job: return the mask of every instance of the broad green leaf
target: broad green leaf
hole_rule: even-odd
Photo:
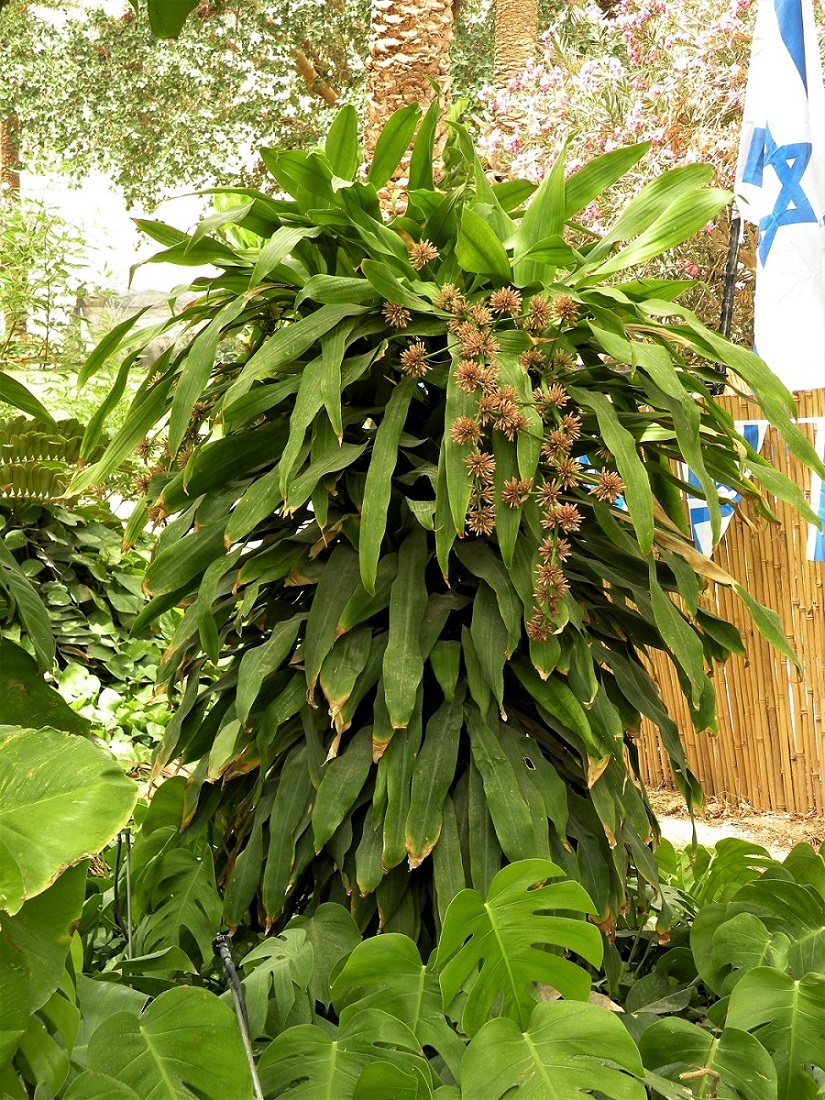
[[[331,425],[340,444],[343,438],[341,392],[341,368],[346,348],[347,339],[351,331],[352,323],[344,322],[321,339],[322,359],[321,394]]]
[[[586,1000],[590,991],[590,976],[579,965],[542,949],[551,945],[568,950],[599,966],[602,956],[602,937],[596,928],[583,919],[550,915],[553,910],[594,913],[592,902],[579,884],[563,878],[563,871],[550,861],[533,859],[511,864],[496,874],[485,902],[475,890],[465,890],[453,899],[444,918],[444,926],[436,957],[445,1007],[449,1006],[462,988],[467,994],[460,1024],[467,1035],[474,1036],[489,1018],[494,999],[502,995],[501,1014],[525,1028],[536,1004],[531,992],[535,981],[553,985],[567,999]]]
[[[825,975],[810,974],[797,981],[772,967],[759,967],[744,976],[732,992],[726,1026],[749,1032],[757,1032],[757,1038],[771,1056],[777,1072],[779,1100],[793,1100],[803,1094],[804,1080],[809,1077],[809,1065],[825,1071],[825,1053],[821,1040],[825,1011]]]
[[[198,855],[190,849],[173,848],[163,854],[152,870],[145,905],[147,913],[137,929],[137,938],[141,948],[147,954],[173,946],[187,947],[190,941],[196,944],[203,960],[209,960],[212,955],[212,941],[220,929],[222,906],[216,888],[211,856]]]
[[[453,1073],[457,1076],[465,1046],[443,1017],[439,984],[435,973],[423,964],[416,946],[408,937],[395,933],[387,933],[366,940],[358,945],[335,976],[332,985],[333,1001],[337,1011],[356,1002],[360,1011],[366,1008],[380,1009],[407,1025],[417,1037],[422,1048],[431,1047],[442,1055]]]
[[[543,679],[524,659],[520,658],[513,661],[512,666],[520,681],[536,703],[542,707],[560,723],[581,738],[589,753],[594,756],[601,756],[604,747],[597,742],[585,710],[563,679],[555,674]]]
[[[37,896],[53,883],[65,868],[97,853],[128,821],[137,799],[137,788],[112,756],[82,738],[48,729],[22,729],[0,736],[0,908],[12,916],[20,910],[25,900]]]
[[[415,380],[406,377],[395,387],[385,408],[384,414],[375,435],[364,491],[359,537],[359,560],[362,583],[368,593],[374,594],[381,547],[384,537],[400,438],[416,388]]]
[[[559,1001],[536,1005],[524,1032],[512,1019],[491,1019],[473,1037],[462,1065],[462,1096],[498,1100],[573,1100],[583,1100],[595,1094],[614,1100],[645,1100],[647,1092],[640,1078],[644,1072],[640,1056],[631,1036],[614,1014],[598,1006]]]
[[[259,1074],[265,1095],[283,1097],[289,1100],[354,1100],[358,1079],[366,1066],[377,1061],[389,1062],[408,1072],[418,1068],[429,1076],[426,1060],[420,1055],[418,1040],[406,1025],[380,1010],[354,1007],[342,1012],[339,1029],[331,1034],[318,1026],[300,1025],[283,1032],[264,1052],[259,1061]]]
[[[524,258],[529,249],[548,237],[561,234],[565,219],[565,191],[564,174],[565,150],[562,149],[529,205],[516,231],[514,249],[514,269],[516,286],[525,286],[533,282],[543,282],[547,274],[538,263]]]
[[[61,694],[45,681],[33,658],[23,649],[9,640],[0,642],[0,726],[30,726],[35,729],[50,726],[67,734],[89,734],[91,723],[68,705]]]
[[[378,189],[384,187],[392,177],[411,141],[421,113],[420,105],[412,103],[395,111],[385,125],[378,138],[370,167],[367,174],[368,182]]]
[[[331,903],[323,903],[309,916],[301,915],[291,921],[289,927],[302,929],[313,949],[314,957],[313,970],[308,989],[315,1000],[329,1006],[331,999],[329,984],[331,976],[340,960],[347,956],[361,940],[358,929],[348,910],[342,905]]]
[[[500,240],[484,219],[466,206],[461,216],[461,225],[455,248],[456,257],[463,268],[470,272],[490,275],[500,282],[507,283],[512,276],[509,258]]]
[[[191,532],[174,544],[158,553],[147,569],[144,583],[147,591],[155,596],[178,591],[200,574],[217,558],[225,553],[224,530],[224,521],[219,521]]]
[[[676,1017],[658,1020],[643,1033],[638,1047],[647,1069],[657,1070],[674,1080],[689,1082],[694,1097],[706,1097],[714,1093],[722,1100],[776,1100],[777,1092],[776,1070],[767,1051],[752,1034],[727,1026],[718,1039],[698,1025]]]
[[[64,974],[73,929],[80,917],[84,899],[87,868],[85,864],[63,873],[48,889],[25,902],[14,916],[0,912],[0,1068],[10,1059],[29,1024],[31,1015],[43,1006],[59,985]]]
[[[206,989],[180,987],[163,992],[138,1018],[127,1012],[116,1013],[102,1024],[91,1038],[88,1051],[88,1068],[95,1074],[107,1075],[133,1091],[140,1100],[179,1100],[183,1097],[197,1095],[205,1100],[253,1100],[252,1082],[241,1037],[233,1010]],[[82,1074],[67,1091],[67,1100],[87,1100],[91,1096]]]
[[[243,986],[251,1036],[256,1037],[266,1034],[268,1012],[272,1013],[273,1025],[278,1031],[282,1029],[299,996],[304,997],[312,975],[314,952],[304,930],[296,928],[287,928],[279,936],[269,936],[244,956],[240,966],[244,974]]]
[[[299,834],[303,829],[311,799],[312,786],[307,766],[305,747],[292,749],[282,770],[269,821],[269,845],[262,887],[262,897],[269,924],[282,912],[294,867],[296,842]]]
[[[343,711],[351,697],[358,680],[362,675],[369,658],[373,639],[372,631],[369,626],[346,633],[343,637],[339,638],[322,666],[319,679],[322,692],[329,705],[330,718],[337,732],[342,734],[351,724],[343,719]]]
[[[147,5],[150,25],[153,35],[162,38],[176,38],[180,33],[188,16],[197,6],[197,0],[147,0]],[[136,6],[135,0],[129,0]]]

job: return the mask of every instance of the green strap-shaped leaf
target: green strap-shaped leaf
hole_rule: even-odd
[[[341,394],[341,367],[345,352],[348,338],[352,328],[352,322],[346,320],[321,339],[322,359],[321,390],[322,400],[334,432],[340,444],[343,437]]]
[[[474,646],[485,677],[500,708],[504,706],[504,667],[506,660],[508,640],[507,629],[499,612],[495,594],[489,585],[482,581],[478,585],[474,602],[471,626],[471,634]]]
[[[12,406],[29,415],[43,421],[48,424],[54,423],[52,416],[37,398],[21,382],[4,372],[0,371],[0,401]]]
[[[241,396],[249,391],[255,381],[268,377],[274,377],[282,367],[293,364],[345,317],[357,316],[365,312],[366,307],[349,303],[337,305],[326,305],[299,320],[289,322],[270,336],[247,362],[238,378],[227,391],[222,402],[223,407],[228,407]]]
[[[150,25],[153,35],[162,38],[177,38],[188,16],[197,6],[197,0],[147,0],[147,5]],[[137,7],[137,0],[130,0],[133,6]]]
[[[596,414],[600,432],[606,445],[615,457],[619,473],[624,483],[624,493],[640,548],[645,555],[651,550],[654,530],[653,503],[649,480],[644,466],[639,457],[634,438],[622,424],[615,408],[604,394],[572,386],[568,388],[572,397],[582,406],[590,409]]]
[[[269,821],[269,843],[262,887],[262,901],[270,922],[277,918],[283,910],[293,868],[298,831],[303,828],[312,795],[312,785],[307,767],[306,748],[302,746],[291,751],[282,770]]]
[[[236,565],[241,553],[241,548],[237,548],[231,554],[217,558],[207,566],[198,590],[197,607],[197,615],[198,633],[202,647],[213,662],[217,663],[220,653],[220,641],[213,611],[213,607],[216,600],[218,587],[224,576]]]
[[[630,244],[600,266],[591,276],[601,278],[641,263],[660,255],[691,237],[716,216],[731,200],[733,193],[719,189],[708,189],[678,196],[656,220]]]
[[[344,732],[350,723],[343,720],[342,713],[352,693],[359,678],[363,673],[370,654],[372,639],[372,631],[370,627],[364,627],[350,632],[337,640],[332,650],[323,663],[320,674],[320,683],[321,689],[329,705],[330,717],[338,733]]]
[[[291,252],[296,245],[304,239],[316,237],[321,231],[319,227],[295,226],[280,226],[259,252],[250,279],[249,286],[251,290],[259,285]]]
[[[455,532],[458,536],[464,533],[466,515],[472,492],[472,481],[465,460],[474,447],[471,443],[460,444],[453,439],[450,429],[459,417],[476,418],[478,403],[474,395],[465,393],[455,380],[455,370],[460,360],[460,352],[455,341],[451,339],[452,366],[447,379],[445,418],[445,430],[441,445],[441,453],[444,457],[447,494]],[[440,526],[439,504],[437,495],[436,530]]]
[[[406,825],[409,815],[412,777],[416,758],[421,744],[423,692],[423,685],[416,694],[414,711],[406,729],[395,731],[379,762],[379,774],[386,787],[386,806],[384,816],[382,861],[385,871],[397,866],[406,858]]]
[[[324,151],[334,173],[343,180],[354,180],[360,161],[358,142],[358,117],[354,107],[350,103],[338,111],[329,129],[325,142]]]
[[[384,187],[391,178],[411,142],[421,111],[420,106],[416,103],[412,103],[395,111],[385,125],[376,143],[373,158],[367,176],[368,182],[378,189]]]
[[[734,584],[734,589],[736,593],[748,609],[759,631],[774,648],[794,664],[797,668],[801,668],[799,660],[789,643],[780,619],[775,611],[764,606],[749,593],[745,587],[739,584]]]
[[[419,528],[412,531],[401,544],[398,557],[398,573],[391,590],[389,615],[389,640],[383,663],[384,693],[392,729],[403,729],[407,727],[415,706],[416,693],[423,677],[424,659],[421,653],[419,638],[428,596],[424,574],[429,556],[426,533]]]
[[[574,733],[581,739],[590,755],[601,756],[604,750],[596,740],[585,710],[562,678],[554,674],[543,680],[538,674],[524,659],[519,657],[512,662],[512,667],[524,687],[536,703],[542,707],[565,727]]]
[[[655,622],[672,656],[684,670],[690,682],[692,704],[697,707],[707,681],[704,665],[704,652],[700,636],[664,592],[658,580],[655,563],[651,561],[649,567],[650,596]]]
[[[281,622],[274,626],[268,639],[261,645],[245,653],[240,662],[238,674],[238,684],[235,699],[235,708],[238,719],[245,724],[266,677],[279,670],[293,650],[301,624],[308,616],[304,613]]]
[[[365,484],[359,535],[359,556],[361,580],[367,592],[374,595],[381,547],[384,536],[400,437],[406,422],[409,407],[416,390],[416,381],[406,377],[393,390],[376,433]]]
[[[539,263],[523,258],[530,248],[549,236],[562,233],[565,219],[565,189],[564,174],[565,150],[562,149],[551,169],[544,179],[523,216],[515,235],[513,258],[514,262],[514,282],[522,287],[534,282],[544,282],[547,278],[547,270]]]
[[[460,733],[463,726],[463,704],[466,690],[463,684],[452,700],[444,702],[427,723],[423,744],[417,755],[413,771],[410,804],[406,825],[406,846],[410,867],[418,867],[433,850],[441,833],[442,825],[442,810],[447,793],[454,780]]]
[[[347,545],[339,544],[335,548],[327,562],[315,593],[307,623],[304,641],[304,663],[309,694],[313,693],[324,660],[335,642],[337,624],[342,613],[358,584],[358,557]]]
[[[203,392],[214,368],[216,351],[220,340],[225,337],[227,329],[247,305],[246,299],[240,296],[230,300],[209,322],[191,344],[173,396],[169,426],[169,450],[174,454],[179,450],[184,436],[191,423],[192,408]]]
[[[51,671],[54,663],[55,653],[55,645],[49,613],[32,585],[4,543],[0,540],[0,590],[5,590],[18,613],[25,632],[35,651],[38,666],[42,672]]]
[[[354,736],[341,754],[326,764],[312,814],[312,826],[316,853],[326,844],[349,812],[362,790],[372,767],[372,727],[365,727]]]
[[[473,760],[481,776],[489,810],[500,846],[509,860],[526,859],[533,850],[533,829],[530,810],[518,784],[512,765],[500,744],[497,732],[498,717],[493,710],[486,721],[473,705],[465,707],[465,719],[470,740]]]

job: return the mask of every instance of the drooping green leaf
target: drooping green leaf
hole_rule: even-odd
[[[0,907],[12,916],[19,911],[25,900],[43,892],[65,868],[97,853],[128,821],[137,799],[137,788],[110,754],[82,738],[48,729],[31,730],[23,729],[0,735]]]

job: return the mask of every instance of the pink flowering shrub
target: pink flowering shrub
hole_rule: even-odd
[[[587,209],[582,221],[597,233],[641,184],[675,165],[701,161],[715,165],[718,185],[733,186],[756,0],[618,0],[608,16],[591,0],[570,0],[558,7],[556,18],[541,37],[541,52],[535,62],[505,88],[488,87],[481,93],[486,119],[479,145],[498,175],[542,179],[563,142],[568,141],[567,165],[571,173],[597,154],[640,141],[650,141],[650,153],[612,195]],[[700,237],[671,255],[664,269],[660,261],[656,274],[701,280],[691,303],[712,323],[716,321],[728,243],[726,217]],[[752,297],[746,284],[742,302],[737,302],[738,337],[748,340]],[[754,261],[750,235],[742,255],[744,284]],[[819,28],[825,27],[825,0],[814,0]]]

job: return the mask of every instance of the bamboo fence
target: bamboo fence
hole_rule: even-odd
[[[680,728],[690,767],[698,777],[706,795],[758,809],[799,813],[825,812],[825,709],[823,663],[825,659],[825,562],[807,561],[808,525],[791,507],[777,501],[774,508],[782,526],[755,518],[747,504],[737,509],[713,557],[756,598],[779,614],[786,635],[802,666],[799,670],[774,651],[757,632],[741,602],[730,590],[716,584],[704,599],[708,607],[739,627],[748,656],[732,658],[713,672],[718,704],[718,735],[694,731],[672,664],[658,653],[652,662],[665,705]],[[647,786],[674,787],[672,772],[654,726],[645,720],[639,737],[642,777]],[[761,454],[796,482],[810,501],[811,472],[790,454],[776,431],[769,427]],[[800,427],[815,442],[818,418],[825,417],[825,389],[796,394]],[[719,399],[737,421],[761,419],[760,409],[741,398],[728,396]]]

